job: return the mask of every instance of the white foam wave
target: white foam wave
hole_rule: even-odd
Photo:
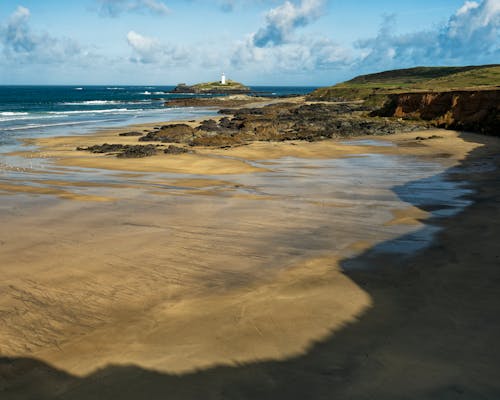
[[[108,87],[107,90],[123,90],[126,88],[118,87]]]
[[[89,100],[91,101],[72,102],[68,102],[58,103],[61,105],[101,105],[116,104],[120,104],[120,102],[119,101],[111,100]]]
[[[152,93],[148,91],[145,91],[138,94],[147,95],[151,95]]]
[[[84,89],[81,87],[77,87],[79,88],[74,88],[74,90],[79,90],[79,91]]]
[[[21,116],[4,117],[0,117],[0,122],[19,121],[33,120],[46,119],[60,118],[67,117],[67,115],[52,115],[29,114]]]
[[[118,108],[116,109],[92,110],[59,111],[51,111],[44,113],[15,113],[7,112],[1,113],[0,122],[20,121],[37,120],[60,118],[67,118],[71,116],[75,116],[88,114],[92,115],[101,114],[108,114],[139,113],[144,111],[144,109],[138,109]]]
[[[118,119],[104,119],[102,120],[94,120],[78,121],[66,122],[47,124],[30,124],[24,125],[20,127],[15,127],[4,129],[4,131],[13,131],[33,129],[51,127],[61,126],[80,125],[95,123],[107,122],[116,121],[121,121]]]
[[[61,115],[87,114],[91,114],[112,113],[116,113],[142,111],[142,109],[132,110],[125,108],[116,108],[118,109],[114,109],[92,110],[85,110],[63,111],[54,111],[48,112],[48,114]]]
[[[28,113],[26,112],[0,112],[0,115],[3,116],[11,116],[24,115],[28,115]]]

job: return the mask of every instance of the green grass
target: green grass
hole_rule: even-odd
[[[224,85],[217,81],[218,82],[210,82],[197,84],[192,87],[195,88],[199,90],[204,90],[225,89],[242,89],[246,88],[243,84],[230,80],[228,80],[225,85]]]
[[[371,99],[377,102],[382,101],[383,97],[389,94],[405,92],[437,90],[441,91],[452,90],[464,90],[494,88],[500,88],[500,65],[488,65],[484,66],[448,67],[420,67],[390,71],[360,76],[348,81],[329,87],[317,89],[308,98],[312,100],[364,100]]]

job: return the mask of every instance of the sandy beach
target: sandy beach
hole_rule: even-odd
[[[1,216],[0,393],[4,399],[33,398],[91,399],[106,393],[107,398],[164,398],[165,392],[177,399],[220,398],[351,398],[356,399],[487,398],[500,395],[496,342],[500,332],[498,296],[492,284],[499,280],[498,226],[499,184],[498,138],[440,130],[350,140],[262,142],[224,149],[196,148],[195,154],[171,155],[162,153],[143,159],[121,159],[108,155],[74,150],[79,147],[105,143],[135,144],[138,138],[118,136],[125,131],[151,129],[157,123],[96,132],[90,135],[28,140],[29,149],[12,153],[0,176]],[[418,136],[440,136],[424,141],[414,139]]]

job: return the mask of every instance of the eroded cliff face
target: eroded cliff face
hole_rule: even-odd
[[[375,111],[372,115],[420,119],[431,121],[439,127],[450,129],[464,130],[500,136],[500,90],[485,90],[483,91],[462,91],[407,93],[390,95],[389,100],[382,109]]]

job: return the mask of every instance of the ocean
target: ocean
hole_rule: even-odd
[[[175,86],[0,86],[0,146],[15,145],[21,138],[72,134],[83,134],[101,128],[116,127],[134,124],[189,119],[214,115],[214,109],[191,108],[169,108],[164,106],[164,101],[186,96],[186,94],[168,94]],[[310,93],[315,87],[268,87],[250,87],[253,91],[271,96],[278,96]]]

